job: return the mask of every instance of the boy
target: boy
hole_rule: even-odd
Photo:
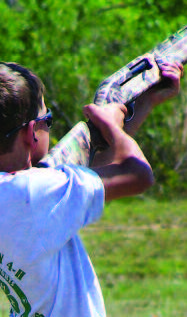
[[[119,104],[111,105],[100,108],[92,104],[84,107],[84,113],[98,128],[109,145],[109,149],[96,157],[92,170],[81,166],[72,166],[64,164],[56,169],[32,167],[48,152],[49,140],[49,130],[52,120],[51,111],[45,107],[43,85],[38,77],[25,68],[14,63],[0,63],[0,120],[1,124],[0,133],[0,195],[1,199],[0,216],[0,285],[11,304],[11,316],[58,317],[91,317],[105,316],[105,309],[98,281],[93,268],[78,235],[79,229],[97,220],[101,215],[103,208],[104,200],[108,201],[120,197],[138,194],[144,191],[153,184],[153,174],[150,166],[138,145],[129,134],[134,134],[153,106],[163,100],[163,93],[158,97],[159,92],[151,91],[138,101],[134,123],[128,123],[126,127],[128,134],[122,129],[126,111],[125,105]],[[181,71],[181,65],[170,65],[163,73],[172,79],[173,87],[171,91],[177,93],[179,87]]]

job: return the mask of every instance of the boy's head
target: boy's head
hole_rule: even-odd
[[[38,115],[38,113],[42,107],[42,99],[44,92],[44,87],[40,79],[35,75],[27,69],[15,63],[6,63],[0,62],[0,154],[11,152],[12,150],[17,133],[13,133],[8,137],[6,136],[10,131],[26,122],[36,118]]]

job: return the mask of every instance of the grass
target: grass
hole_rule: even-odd
[[[186,249],[187,239],[187,200],[157,201],[148,198],[138,197],[131,199],[124,199],[113,202],[107,205],[103,216],[99,222],[82,230],[81,235],[96,270],[103,291],[108,317],[183,317],[187,316],[187,253]],[[3,293],[0,298],[0,317],[8,317],[7,302]]]
[[[116,316],[121,317],[182,317],[187,316],[187,304],[186,300],[187,290],[187,253],[186,249],[187,235],[186,229],[187,225],[187,216],[186,212],[187,200],[181,200],[160,202],[149,199],[143,200],[137,198],[132,200],[126,199],[111,203],[106,206],[104,215],[100,222],[83,230],[81,234],[98,275],[104,296],[108,317],[112,317]]]

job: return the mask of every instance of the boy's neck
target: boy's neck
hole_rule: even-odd
[[[25,169],[26,169],[32,166],[31,161],[30,154],[27,150],[22,143],[16,142],[12,152],[10,152],[0,155],[0,171],[2,172],[6,172],[10,173]]]

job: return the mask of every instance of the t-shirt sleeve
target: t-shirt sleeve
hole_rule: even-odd
[[[102,213],[104,202],[104,189],[102,181],[96,173],[90,169],[79,166],[64,165],[56,170],[49,168],[39,169],[29,175],[30,199],[31,207],[38,231],[38,233],[43,241],[45,248],[60,248],[83,227],[98,220]]]

